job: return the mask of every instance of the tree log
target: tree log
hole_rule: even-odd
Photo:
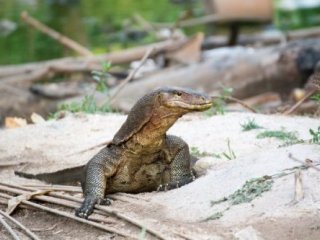
[[[113,103],[113,107],[126,111],[128,111],[137,100],[147,92],[159,87],[168,86],[175,86],[186,87],[209,93],[219,90],[221,86],[234,88],[233,96],[239,98],[246,98],[260,94],[267,91],[274,91],[283,94],[289,93],[292,88],[302,85],[313,71],[316,64],[320,59],[320,39],[308,39],[277,46],[254,50],[251,48],[232,48],[228,51],[223,49],[212,50],[210,56],[207,60],[200,63],[172,70],[168,69],[158,73],[141,79],[127,85],[118,95]],[[112,91],[117,91],[116,88]]]
[[[286,41],[291,41],[308,38],[314,38],[320,36],[320,27],[314,27],[312,28],[304,29],[285,32],[281,33],[281,32],[269,34],[260,33],[258,34],[242,34],[238,37],[237,44],[240,45],[258,45],[256,44],[264,45],[268,45],[277,44]],[[204,41],[202,45],[202,49],[210,49],[219,47],[226,46],[228,42],[228,36],[208,36]]]
[[[0,66],[0,83],[4,82],[8,83],[26,81],[33,81],[32,75],[36,75],[35,80],[38,80],[38,76],[45,76],[49,74],[82,72],[89,72],[93,70],[101,69],[101,62],[108,61],[115,65],[120,64],[129,63],[142,58],[148,49],[153,48],[152,56],[161,52],[165,52],[174,50],[182,46],[188,40],[184,39],[177,40],[171,40],[129,49],[117,52],[90,57],[82,57],[74,58],[70,57],[34,63],[16,65]],[[28,80],[24,80],[25,77]]]

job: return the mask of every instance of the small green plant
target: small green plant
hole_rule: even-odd
[[[111,67],[111,63],[107,62],[103,62],[105,63],[102,63],[102,70],[100,71],[92,71],[92,75],[93,79],[97,81],[97,84],[95,89],[92,94],[84,96],[84,97],[80,102],[76,102],[66,103],[59,105],[58,108],[57,112],[49,115],[49,119],[55,118],[63,111],[68,111],[73,113],[80,112],[90,113],[103,112],[112,112],[113,110],[110,105],[108,101],[104,104],[101,106],[98,105],[95,99],[95,95],[96,91],[101,92],[106,92],[108,96],[108,94],[109,88],[108,90],[107,83],[108,79],[111,75],[107,72],[109,71]]]
[[[211,206],[227,201],[230,201],[230,204],[233,205],[250,202],[254,199],[262,195],[262,193],[271,190],[272,186],[274,182],[271,176],[262,176],[264,177],[254,178],[249,180],[245,182],[245,184],[239,189],[227,197],[214,201],[211,201]]]
[[[231,148],[230,144],[230,140],[228,137],[227,142],[227,147],[228,147],[227,151],[226,151],[221,154],[229,160],[232,160],[236,158],[236,156],[234,152]]]
[[[273,180],[270,176],[263,176],[265,177],[256,178],[246,181],[244,185],[243,185],[241,189],[239,189],[228,197],[228,198],[231,202],[232,205],[234,205],[242,203],[250,202],[257,197],[262,195],[263,192],[269,191],[272,187],[274,181]]]
[[[95,81],[97,81],[96,90],[97,91],[101,92],[105,92],[108,90],[107,83],[108,80],[110,76],[110,74],[108,73],[111,67],[111,63],[109,62],[103,62],[102,65],[102,69],[101,71],[97,71],[95,70],[91,72],[92,76]]]
[[[311,142],[314,143],[318,143],[316,144],[320,143],[320,125],[317,130],[315,130],[309,129],[309,133],[310,133],[312,137]]]
[[[295,132],[290,132],[286,131],[283,129],[277,131],[267,130],[258,134],[257,137],[258,139],[267,138],[276,138],[280,140],[285,141],[293,142],[298,141],[297,133]]]
[[[320,93],[316,94],[311,97],[311,99],[316,101],[320,103]]]
[[[225,113],[226,101],[226,97],[230,96],[232,94],[233,90],[232,88],[223,87],[223,88],[218,97],[213,98],[213,105],[210,109],[205,112],[206,115],[209,116],[220,114],[222,115]]]
[[[255,119],[248,119],[247,122],[246,122],[242,124],[240,124],[242,128],[242,131],[249,131],[255,129],[259,129],[263,128],[262,126],[258,125],[255,121]]]
[[[142,226],[144,227],[141,229],[140,235],[139,233],[139,238],[137,239],[142,240],[144,240],[146,237],[146,227]]]
[[[218,154],[205,152],[206,151],[202,152],[196,147],[191,147],[191,154],[197,157],[206,157],[210,156],[213,157],[220,158],[222,157]]]
[[[218,159],[222,159],[224,157],[228,160],[232,160],[236,158],[236,156],[234,152],[231,148],[230,144],[230,140],[228,138],[227,140],[227,145],[228,149],[224,152],[217,154],[216,153],[202,152],[196,147],[191,147],[190,149],[190,153],[195,156],[198,157],[213,157]]]

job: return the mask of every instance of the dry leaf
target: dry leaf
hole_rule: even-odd
[[[14,117],[6,117],[5,120],[5,127],[8,128],[13,128],[22,127],[27,125],[27,123],[26,119]]]
[[[49,190],[39,190],[29,193],[27,193],[20,195],[16,197],[14,197],[8,200],[8,206],[6,212],[10,215],[23,200],[28,200],[37,195],[43,195],[51,191]]]
[[[40,115],[36,113],[32,113],[31,117],[31,121],[35,124],[41,123],[45,122],[45,119]]]

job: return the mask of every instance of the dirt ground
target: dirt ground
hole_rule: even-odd
[[[257,134],[267,130],[293,131],[299,139],[311,139],[309,129],[318,129],[320,120],[306,117],[290,117],[241,113],[229,113],[229,114],[209,117],[202,114],[185,116],[170,129],[169,133],[182,137],[189,145],[192,151],[205,152],[210,156],[202,157],[195,166],[201,176],[193,182],[183,187],[165,192],[157,192],[134,194],[117,193],[118,199],[113,202],[111,207],[133,218],[143,221],[146,225],[159,231],[169,239],[208,239],[285,239],[320,239],[320,172],[312,168],[301,170],[304,197],[297,202],[293,202],[295,190],[294,175],[295,167],[301,167],[301,163],[289,158],[289,154],[300,160],[311,159],[314,165],[320,163],[320,145],[305,143],[291,145],[274,138],[257,139]],[[52,171],[85,163],[100,149],[96,148],[82,153],[78,152],[111,139],[126,117],[116,114],[98,115],[77,114],[68,116],[64,119],[37,124],[15,129],[0,130],[0,162],[23,162],[22,164],[0,169],[0,182],[19,184],[30,184],[41,183],[35,180],[28,180],[14,176],[13,170],[21,170],[34,173]],[[68,219],[38,210],[17,209],[12,216],[34,231],[42,239],[126,239]],[[258,177],[276,175],[282,173],[288,173],[274,179],[271,189],[248,203],[233,205],[228,201],[212,205],[211,202],[227,197],[242,187],[245,182]],[[110,226],[115,225],[130,233],[137,238],[142,231],[110,217]],[[251,119],[264,128],[243,132],[241,125]],[[0,227],[0,239],[10,239],[6,231]],[[228,160],[223,153],[230,155],[230,151],[234,151],[235,159]],[[213,220],[205,220],[216,215],[220,216]],[[0,205],[1,210],[6,210],[6,205]],[[156,239],[148,234],[145,239]],[[74,209],[63,209],[71,213]],[[26,239],[21,233],[21,239]]]

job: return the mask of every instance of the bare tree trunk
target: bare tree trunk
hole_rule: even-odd
[[[288,92],[294,87],[301,86],[307,78],[313,71],[315,65],[320,59],[320,39],[311,39],[301,41],[291,42],[287,44],[278,46],[255,50],[251,48],[236,48],[227,52],[223,52],[220,50],[212,51],[210,59],[197,64],[172,70],[168,69],[153,75],[141,79],[127,85],[117,96],[112,106],[127,111],[128,111],[137,100],[147,92],[159,87],[168,86],[177,86],[191,88],[209,93],[216,91],[223,86],[234,88],[233,96],[239,98],[245,98],[263,93],[267,91],[275,91],[283,94]]]

